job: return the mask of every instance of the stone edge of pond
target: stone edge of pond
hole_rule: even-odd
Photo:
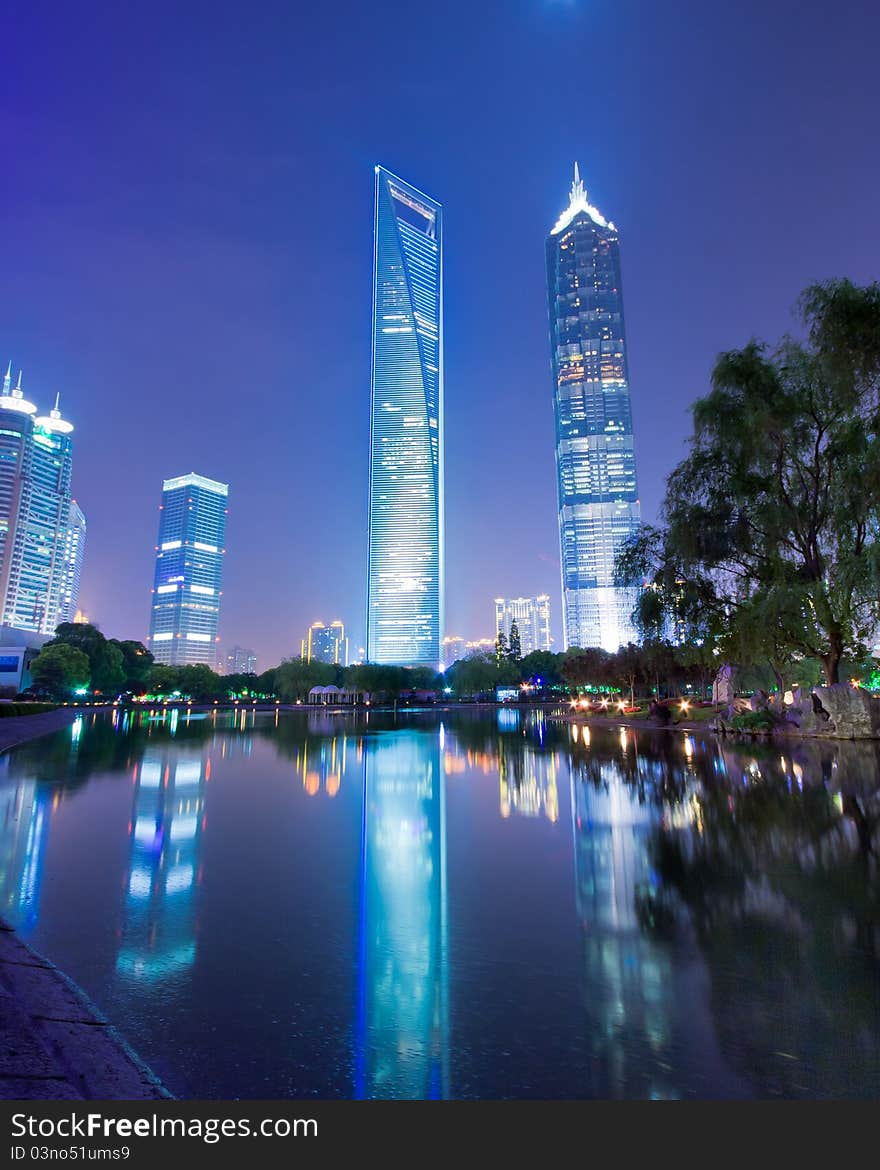
[[[0,1099],[11,1100],[132,1100],[173,1098],[171,1094],[87,996],[69,977],[18,937],[13,927],[0,917]]]
[[[0,717],[0,753],[4,752],[47,734],[61,730],[73,723],[78,715],[83,713],[83,708],[60,707],[52,711],[35,714]]]

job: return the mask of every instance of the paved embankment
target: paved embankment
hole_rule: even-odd
[[[0,919],[0,1099],[156,1099],[171,1096],[75,984],[17,937],[11,927]]]
[[[0,718],[0,752],[48,733],[62,729],[72,724],[78,715],[82,713],[82,709],[66,707],[62,707],[55,710],[37,714]]]
[[[0,1099],[153,1099],[171,1096],[128,1046],[122,1037],[71,980],[17,937],[12,927],[0,919]],[[82,709],[62,708],[41,714],[0,718],[0,752],[71,725]]]

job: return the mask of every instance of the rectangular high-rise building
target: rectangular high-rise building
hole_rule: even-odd
[[[550,599],[548,595],[540,595],[535,598],[495,598],[495,616],[496,636],[503,632],[506,642],[510,641],[511,629],[515,621],[518,630],[522,656],[537,650],[551,650],[550,617]]]
[[[228,490],[228,485],[192,473],[164,481],[152,598],[149,647],[158,663],[170,665],[204,664],[213,668],[216,661]]]
[[[615,586],[615,557],[622,544],[640,523],[625,337],[618,231],[589,201],[576,164],[569,205],[550,233],[546,246],[551,357],[553,378],[562,581],[564,647],[601,647],[612,652],[635,637],[632,615],[636,600],[635,591]]]
[[[383,168],[376,167],[372,354],[367,659],[377,663],[440,666],[443,628],[443,340],[442,307],[442,205]]]
[[[344,666],[349,666],[349,639],[345,636],[344,622],[336,620],[328,626],[319,621],[312,624],[301,644],[301,657],[308,662],[317,661]]]
[[[84,514],[75,500],[71,500],[65,537],[64,554],[64,566],[60,604],[60,621],[65,622],[73,622],[77,612],[87,528]]]

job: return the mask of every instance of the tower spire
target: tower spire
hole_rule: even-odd
[[[60,415],[60,390],[56,395],[55,403],[53,408],[54,412],[58,412]]]
[[[578,161],[574,162],[574,179],[571,187],[570,194],[571,203],[574,204],[582,202],[587,203],[587,197],[585,187],[580,175]]]
[[[3,382],[3,394],[8,394],[11,389],[12,363],[10,359]]]
[[[22,381],[22,372],[21,367],[19,370],[16,388],[17,391],[22,392],[21,379]]]

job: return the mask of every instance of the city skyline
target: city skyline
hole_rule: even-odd
[[[264,665],[294,651],[315,614],[343,615],[354,647],[361,646],[368,463],[372,167],[379,160],[441,198],[451,217],[445,272],[447,475],[447,630],[471,639],[487,635],[486,598],[556,590],[559,573],[543,244],[575,157],[594,203],[609,213],[624,235],[627,325],[642,514],[651,521],[690,430],[688,404],[705,391],[717,352],[791,329],[790,305],[809,281],[842,274],[869,283],[880,266],[874,207],[880,163],[869,150],[872,60],[880,13],[827,37],[827,10],[808,1],[795,22],[750,0],[736,12],[685,2],[675,23],[643,6],[451,5],[441,28],[428,12],[410,12],[405,33],[424,47],[417,60],[402,53],[391,81],[382,64],[402,40],[391,17],[367,20],[353,6],[292,16],[270,0],[259,22],[219,21],[196,61],[186,47],[200,36],[193,15],[155,13],[155,36],[143,43],[122,9],[110,20],[29,6],[16,14],[15,50],[4,71],[7,144],[16,179],[4,186],[5,266],[16,282],[3,319],[2,349],[23,365],[37,400],[76,403],[76,496],[90,524],[80,604],[110,637],[147,637],[144,583],[152,569],[156,484],[178,468],[191,466],[234,486],[221,636],[254,648]],[[260,566],[261,605],[253,605],[253,565]],[[554,604],[554,637],[561,648],[561,616]]]

